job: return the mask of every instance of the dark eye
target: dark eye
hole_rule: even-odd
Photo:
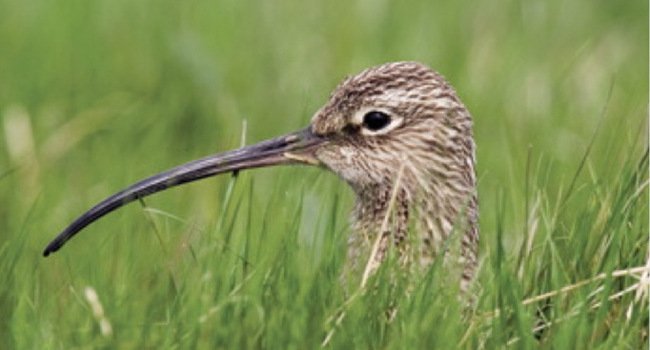
[[[381,129],[387,126],[390,122],[390,117],[385,113],[378,111],[371,111],[364,115],[363,122],[363,126],[369,130],[376,131]]]

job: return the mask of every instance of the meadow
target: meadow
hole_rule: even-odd
[[[642,1],[547,0],[407,1],[133,1],[34,1],[0,0],[0,349],[193,348],[351,349],[452,349],[456,348],[647,349],[650,266],[648,239],[648,2]],[[481,245],[475,310],[464,309],[443,268],[437,265],[407,293],[390,282],[390,274],[381,269],[369,282],[369,289],[350,296],[339,284],[349,226],[348,213],[355,201],[349,188],[332,174],[310,167],[279,167],[219,176],[157,194],[123,208],[86,229],[53,256],[42,258],[42,248],[72,220],[103,198],[148,175],[200,157],[303,128],[340,80],[370,66],[400,59],[424,62],[448,78],[473,115],[478,161]],[[387,320],[385,310],[399,304],[394,320]]]

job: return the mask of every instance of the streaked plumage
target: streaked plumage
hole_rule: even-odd
[[[356,204],[352,215],[353,231],[350,236],[348,257],[354,269],[359,270],[365,262],[376,234],[380,231],[394,183],[402,166],[404,174],[397,193],[394,220],[377,256],[380,260],[391,242],[402,251],[405,260],[418,253],[421,265],[429,265],[454,229],[461,235],[461,256],[463,268],[463,290],[473,275],[477,261],[478,234],[477,219],[478,214],[475,171],[475,146],[473,141],[471,116],[452,88],[443,77],[422,64],[411,62],[397,62],[370,68],[344,81],[336,88],[327,104],[320,109],[312,119],[312,131],[330,138],[330,142],[316,150],[316,158],[350,184],[356,194]],[[363,129],[362,120],[367,111],[385,111],[391,118],[393,124],[375,132]],[[409,226],[419,236],[421,252],[410,252],[407,238]]]
[[[76,220],[48,245],[44,252],[46,256],[60,248],[64,243],[90,223],[127,203],[173,186],[230,171],[281,164],[299,164],[321,165],[336,173],[350,185],[356,194],[356,202],[352,215],[352,230],[349,241],[349,263],[353,271],[364,265],[378,233],[382,238],[375,259],[377,264],[383,260],[387,249],[394,245],[400,253],[402,262],[407,264],[416,258],[421,266],[426,266],[439,255],[453,231],[460,235],[460,258],[462,266],[462,289],[466,289],[475,272],[477,260],[478,234],[477,219],[478,213],[475,170],[475,147],[472,134],[472,121],[469,113],[452,88],[443,77],[424,65],[414,62],[396,62],[370,68],[343,81],[333,92],[328,102],[313,116],[311,124],[307,129],[243,148],[188,163],[141,181],[101,202]],[[392,213],[387,213],[393,192],[395,197]],[[419,242],[415,248],[411,246],[412,241]]]

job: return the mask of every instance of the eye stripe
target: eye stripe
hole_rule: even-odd
[[[348,124],[343,128],[343,132],[347,134],[354,134],[358,133],[360,128],[358,125],[352,124]]]

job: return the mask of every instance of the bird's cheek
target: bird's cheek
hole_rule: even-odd
[[[359,181],[360,172],[358,168],[358,151],[352,147],[337,145],[333,145],[320,148],[316,152],[316,158],[324,164],[328,168],[345,180],[350,183],[355,183]]]

